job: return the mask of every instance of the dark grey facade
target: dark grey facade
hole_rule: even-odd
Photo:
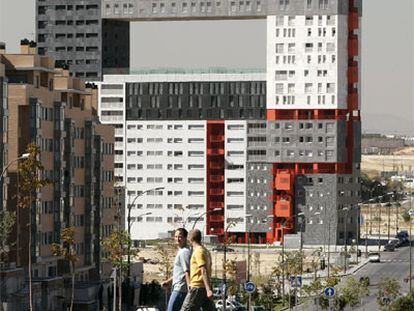
[[[357,226],[358,212],[357,205],[360,195],[359,174],[356,170],[354,174],[318,174],[300,175],[296,177],[295,184],[295,214],[303,212],[305,220],[302,225],[298,219],[296,224],[297,232],[303,231],[303,240],[305,244],[327,245],[344,244],[345,240],[345,220],[347,217],[346,233],[347,231],[347,242],[350,243],[357,237]]]
[[[102,8],[102,17],[110,19],[121,19],[131,21],[175,20],[190,19],[196,20],[215,19],[256,19],[265,18],[269,15],[316,15],[321,13],[326,14],[347,14],[348,10],[348,1],[342,0],[313,0],[309,1],[299,0],[249,0],[245,1],[237,0],[173,0],[125,0],[121,1],[111,0],[105,2]],[[354,0],[358,7],[362,7],[362,0]]]
[[[256,121],[248,122],[248,161],[260,161],[274,163],[343,163],[347,161],[346,135],[347,132],[345,120],[281,120],[279,121]]]
[[[36,0],[36,33],[40,54],[51,56],[60,64],[67,63],[73,75],[90,81],[101,80],[104,73],[121,74],[129,72],[130,22],[137,21],[188,20],[245,19],[263,19],[270,15],[290,15],[347,14],[349,9],[349,2],[344,0],[250,0],[244,1],[222,0],[214,1],[194,0],[190,1],[186,0],[107,0],[102,2],[98,0],[76,0],[68,2],[67,0]],[[362,0],[354,0],[360,15],[362,11]]]
[[[266,118],[266,81],[255,81],[251,82],[241,81],[233,81],[229,82],[194,82],[126,83],[126,120],[177,120],[181,119],[192,120],[236,120],[245,119],[254,120]]]
[[[268,232],[270,224],[272,220],[269,216],[273,215],[273,203],[270,198],[273,192],[272,187],[272,181],[273,177],[272,170],[272,163],[259,163],[251,162],[247,164],[246,175],[246,215],[251,215],[250,220],[254,220],[246,223],[250,232],[257,232],[264,233]],[[257,193],[269,193],[269,196],[265,197],[261,196],[256,196]]]
[[[102,73],[127,73],[129,66],[129,22],[106,20],[101,19],[101,0],[74,1],[58,0],[36,0],[36,32],[39,54],[53,57],[58,64],[68,64],[72,74],[77,77],[87,80],[102,80]]]

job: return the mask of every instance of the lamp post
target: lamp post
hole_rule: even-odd
[[[227,251],[227,231],[228,231],[230,227],[235,225],[235,222],[229,222],[226,227],[224,233],[224,242],[223,265],[223,276],[222,274],[223,282],[223,290],[222,294],[223,310],[226,310],[227,286],[227,282],[226,275],[227,269],[226,265],[227,257],[226,259]]]
[[[21,160],[23,160],[29,158],[30,154],[31,153],[24,153],[19,157],[9,162],[4,168],[0,176],[0,182],[3,179],[5,174],[7,170],[12,164]]]
[[[250,282],[250,244],[251,226],[251,222],[249,222],[249,226],[247,228],[248,237],[247,240],[247,267],[246,271],[247,277],[247,282]],[[247,311],[250,311],[251,301],[251,295],[249,292],[249,296],[247,304]],[[245,214],[246,219],[252,217],[252,215],[251,214],[247,214],[246,216]]]
[[[344,206],[343,211],[345,211],[345,220],[344,244],[344,274],[346,274],[347,264],[347,228],[348,214],[349,208]]]
[[[410,294],[412,291],[412,237],[411,239],[412,231],[412,223],[411,216],[410,214],[410,218],[409,223],[410,221],[409,228],[409,237],[410,241],[409,248],[409,286]],[[411,202],[411,197],[410,200]]]
[[[147,193],[151,191],[157,191],[162,190],[165,188],[163,187],[158,187],[150,189],[149,189],[142,192],[137,195],[133,200],[131,204],[128,204],[128,215],[127,219],[128,227],[128,240],[129,238],[127,249],[128,250],[127,257],[127,277],[128,275],[127,290],[128,304],[127,309],[131,310],[132,304],[130,297],[130,291],[131,269],[130,254],[131,246],[131,209],[134,205],[137,199]],[[137,217],[140,217],[152,214],[151,212],[147,212],[140,215]]]
[[[379,198],[378,196],[378,201],[377,205],[379,208],[378,225],[378,252],[380,252],[381,246],[381,211],[382,207],[380,201],[382,198],[382,196],[380,196]]]
[[[194,222],[192,228],[192,230],[194,230],[197,223],[201,218],[207,214],[213,212],[220,211],[223,209],[219,208],[215,208],[211,210],[208,210],[205,212],[199,215],[198,216]],[[184,225],[185,227],[185,222]]]

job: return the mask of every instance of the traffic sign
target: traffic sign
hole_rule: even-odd
[[[291,287],[302,287],[302,276],[291,276],[290,279]]]
[[[330,298],[335,296],[335,291],[334,287],[327,287],[324,289],[324,293],[326,297]]]
[[[252,282],[247,282],[246,284],[245,282],[245,287],[244,287],[246,292],[249,294],[251,294],[255,292],[256,290],[256,285]]]
[[[409,215],[412,216],[414,215],[414,210],[412,209],[411,208],[408,212]]]
[[[220,288],[220,292],[223,293],[226,291],[226,284],[222,283],[224,284],[221,284]]]

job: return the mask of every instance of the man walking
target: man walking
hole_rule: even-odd
[[[186,229],[182,228],[178,228],[175,232],[174,238],[176,243],[179,248],[174,261],[173,272],[173,277],[163,282],[162,286],[166,288],[172,285],[172,292],[169,301],[167,311],[179,311],[181,308],[188,291],[189,279],[190,263],[190,259],[191,253],[187,245],[187,237],[188,233]]]
[[[211,257],[209,252],[201,243],[201,233],[199,229],[195,229],[190,232],[189,239],[191,247],[192,245],[193,250],[190,263],[190,289],[189,293],[186,297],[181,311],[200,311],[200,308],[205,311],[215,310],[213,299],[212,301],[213,295],[210,284],[211,272]]]

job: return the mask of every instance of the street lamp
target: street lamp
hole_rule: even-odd
[[[347,264],[347,237],[348,239],[347,228],[348,216],[348,212],[350,208],[349,207],[345,207],[341,210],[345,211],[345,220],[344,237],[344,274],[346,274]]]
[[[157,191],[162,190],[165,188],[163,187],[158,187],[150,189],[149,189],[142,192],[137,195],[132,202],[132,204],[128,204],[128,215],[127,219],[128,225],[128,239],[129,239],[128,243],[127,264],[128,268],[127,272],[128,280],[127,287],[128,307],[126,308],[131,309],[132,304],[130,297],[130,291],[131,269],[130,254],[131,246],[131,209],[134,205],[137,199],[147,193],[151,191]],[[140,217],[152,214],[151,212],[148,212],[138,216],[139,217]]]
[[[5,174],[7,170],[12,164],[21,160],[23,160],[29,158],[30,154],[31,153],[24,153],[19,157],[8,163],[4,168],[0,176],[0,182],[3,179]]]
[[[224,244],[223,265],[223,290],[222,294],[223,310],[226,310],[227,286],[226,271],[227,273],[226,261],[227,261],[226,257],[227,253],[227,233],[230,227],[235,225],[237,224],[233,221],[232,221],[227,224],[227,225],[224,232]]]
[[[211,210],[208,210],[205,212],[199,215],[198,216],[194,222],[192,228],[192,230],[194,230],[197,223],[201,218],[207,214],[213,212],[220,211],[223,209],[219,208],[215,208]]]

